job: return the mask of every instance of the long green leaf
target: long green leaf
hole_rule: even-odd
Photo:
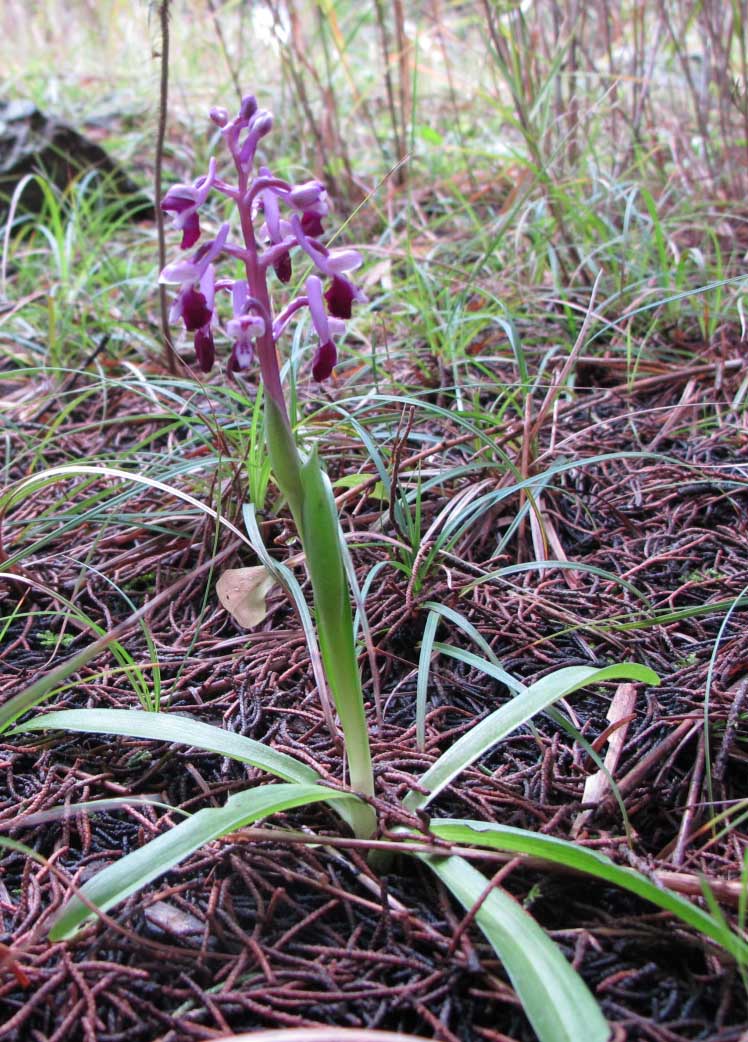
[[[599,669],[585,666],[565,667],[541,679],[476,725],[441,756],[419,780],[419,786],[428,790],[427,794],[411,790],[404,799],[404,805],[411,811],[422,809],[447,785],[460,773],[501,740],[554,702],[583,687],[609,680],[629,680],[655,685],[659,683],[657,675],[647,667],[632,663],[624,663]],[[479,667],[487,671],[488,662]]]
[[[13,729],[12,734],[51,729],[126,736],[156,740],[191,746],[255,766],[289,782],[316,784],[321,778],[314,769],[286,754],[278,752],[254,740],[211,724],[171,713],[147,712],[136,710],[102,709],[80,709],[55,711],[25,722]]]
[[[318,635],[328,683],[332,692],[344,734],[351,788],[373,797],[374,785],[370,747],[353,627],[353,620],[341,546],[341,531],[329,480],[320,465],[316,448],[300,467],[301,507],[301,535],[306,557],[306,565],[312,583]],[[358,838],[369,838],[377,827],[373,810],[367,805],[359,803],[354,824]]]
[[[15,728],[11,734],[55,728],[79,732],[117,735],[158,740],[187,745],[249,764],[286,781],[307,784],[313,784],[320,781],[320,775],[311,767],[291,756],[277,751],[252,739],[210,724],[172,713],[158,713],[135,710],[87,709],[56,711],[23,723]],[[352,828],[361,802],[350,794],[344,801],[336,803],[335,808],[340,817]]]
[[[632,869],[618,866],[603,854],[564,840],[516,828],[463,819],[432,819],[429,827],[435,836],[453,843],[470,844],[538,858],[590,875],[620,887],[653,903],[713,940],[740,961],[748,963],[748,943],[718,920],[684,898],[651,882],[647,877]]]
[[[203,845],[267,816],[290,808],[331,799],[346,798],[346,794],[315,785],[273,784],[232,795],[223,807],[203,809],[150,842],[110,865],[86,883],[79,892],[100,911],[106,911],[180,863]],[[77,894],[60,911],[49,934],[50,940],[60,940],[72,936],[84,922],[96,914]]]
[[[493,888],[475,913],[475,920],[503,963],[516,992],[540,1042],[608,1042],[610,1029],[589,989],[561,952],[532,917],[504,890]],[[445,858],[421,855],[422,860],[433,870],[466,910],[470,910],[482,899],[489,881],[463,858],[452,856]]]

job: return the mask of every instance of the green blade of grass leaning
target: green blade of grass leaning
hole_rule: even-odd
[[[726,950],[741,963],[748,963],[748,943],[725,925],[724,921],[712,916],[681,896],[650,881],[647,877],[633,869],[618,866],[605,855],[565,840],[513,827],[465,819],[432,819],[429,825],[430,831],[439,838],[454,843],[475,845],[541,859],[613,884],[646,900],[677,917],[683,923],[694,928]]]
[[[23,815],[22,819],[12,819],[0,822],[0,832],[8,829],[27,828],[53,821],[69,819],[80,813],[93,815],[107,811],[125,809],[135,806],[149,806],[158,807],[167,811],[188,816],[188,812],[159,800],[154,796],[145,794],[122,797],[113,797],[60,805],[45,811],[38,811]]]
[[[347,798],[345,793],[338,793],[320,786],[305,784],[273,784],[235,794],[220,808],[204,808],[153,840],[110,865],[86,883],[79,891],[85,899],[104,912],[167,872],[205,844],[271,815],[288,809],[322,801]],[[74,896],[59,913],[49,934],[50,941],[69,939],[95,913],[80,897]]]
[[[425,794],[414,790],[409,791],[403,802],[407,809],[414,812],[423,809],[458,775],[510,733],[556,701],[584,687],[610,680],[627,680],[654,685],[659,684],[659,677],[650,668],[632,663],[623,663],[601,668],[580,666],[566,667],[537,681],[475,726],[446,751],[419,780],[419,786],[429,791]],[[478,659],[484,672],[490,672],[490,664]]]
[[[482,659],[468,650],[437,642],[432,645],[434,651],[456,659],[492,677],[505,685],[512,691],[522,693],[527,691],[527,686],[511,677],[501,666],[498,659],[484,639],[478,634],[480,645],[489,660]],[[631,837],[631,830],[625,805],[619,789],[600,755],[580,731],[565,717],[563,713],[549,705],[544,711],[550,718],[568,734],[570,738],[582,748],[607,779],[620,810],[627,836]],[[528,725],[533,734],[537,734],[533,724],[528,720]]]
[[[436,632],[440,619],[450,622],[463,630],[481,649],[489,658],[493,668],[491,674],[494,678],[502,681],[513,692],[520,693],[526,690],[526,685],[502,669],[491,647],[469,620],[449,607],[433,601],[428,601],[424,605],[429,611],[422,638],[418,669],[416,695],[416,731],[417,745],[420,750],[425,749],[425,721],[431,658],[433,652],[442,650],[445,645],[435,644]]]
[[[505,891],[495,888],[485,895],[490,881],[464,859],[454,855],[444,858],[421,854],[421,859],[427,864],[469,913],[476,907],[475,920],[501,960],[540,1042],[608,1042],[610,1029],[596,1001],[582,979],[535,920]]]

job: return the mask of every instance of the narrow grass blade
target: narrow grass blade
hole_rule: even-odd
[[[488,661],[473,653],[461,648],[435,641],[434,649],[443,654],[456,659],[480,670],[503,684],[516,695],[521,695],[527,693],[528,687],[496,663]]]
[[[126,809],[135,806],[154,806],[179,814],[188,814],[185,811],[159,800],[154,796],[145,794],[122,797],[107,798],[60,805],[47,810],[24,814],[0,822],[0,831],[21,828],[27,828],[53,821],[68,819],[79,813],[94,815],[105,811]]]
[[[101,911],[106,911],[180,863],[205,844],[272,814],[295,807],[336,798],[345,798],[345,794],[315,785],[273,784],[231,795],[223,808],[205,808],[160,836],[104,869],[82,887],[80,893],[85,899],[75,895],[60,911],[49,934],[52,942],[73,936],[83,923],[96,914],[86,902],[93,904]]]
[[[526,685],[502,669],[497,658],[485,639],[473,625],[464,616],[445,605],[430,600],[423,606],[430,609],[422,639],[418,671],[416,698],[416,732],[418,749],[424,750],[425,742],[425,718],[431,655],[434,650],[449,654],[449,647],[440,643],[434,644],[436,631],[440,616],[463,630],[481,649],[490,661],[494,669],[491,675],[500,680],[514,692],[519,693],[526,690]]]
[[[463,859],[456,856],[441,858],[422,856],[422,860],[430,867],[468,912],[481,902],[475,914],[475,920],[503,963],[525,1012],[541,1042],[609,1042],[610,1029],[589,989],[561,952],[532,917],[505,891],[495,888],[483,899],[489,880]]]
[[[438,612],[432,609],[429,613],[424,629],[421,644],[419,659],[416,692],[416,736],[417,748],[422,751],[425,747],[425,719],[431,658],[436,631],[440,617]]]
[[[158,593],[110,631],[105,633],[90,645],[39,678],[0,707],[0,734],[4,732],[11,724],[26,712],[52,695],[57,687],[65,683],[68,678],[113,645],[113,643],[128,634],[131,628],[151,612],[173,598],[178,592],[191,583],[200,575],[210,570],[233,550],[229,547],[200,565],[193,571],[185,574],[173,584]]]
[[[460,773],[501,740],[557,700],[567,696],[580,688],[608,680],[628,680],[656,685],[660,682],[657,675],[646,667],[630,662],[598,669],[584,666],[566,667],[541,679],[490,715],[464,735],[436,761],[419,780],[420,785],[428,790],[428,795],[412,790],[405,796],[404,805],[412,812],[426,807],[436,795]],[[489,663],[483,663],[479,668],[490,673]]]
[[[507,578],[512,575],[535,571],[558,570],[578,571],[599,577],[621,586],[637,598],[650,605],[650,599],[633,584],[612,572],[583,562],[556,560],[546,560],[544,561],[534,561],[511,565],[489,572],[470,582],[460,590],[460,597],[464,596],[473,589],[487,582],[497,579]]]
[[[616,865],[607,856],[565,840],[512,827],[463,819],[432,819],[429,827],[435,836],[453,843],[470,844],[538,858],[594,877],[615,885],[651,902],[714,941],[741,962],[748,962],[748,943],[726,925],[723,919],[712,916],[681,896],[659,886],[637,871]]]
[[[158,713],[135,710],[93,709],[56,711],[23,723],[14,729],[13,734],[54,728],[76,732],[118,735],[164,741],[191,746],[252,765],[288,782],[311,784],[321,781],[319,774],[305,763],[254,740],[208,723],[170,713]],[[346,800],[336,804],[335,808],[343,820],[351,827],[358,811],[359,803],[355,796],[346,794]]]

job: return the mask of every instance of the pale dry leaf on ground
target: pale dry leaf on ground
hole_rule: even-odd
[[[221,604],[232,616],[239,625],[246,629],[251,629],[261,623],[267,614],[266,599],[267,595],[275,584],[275,580],[263,565],[225,570],[218,579],[216,589]]]

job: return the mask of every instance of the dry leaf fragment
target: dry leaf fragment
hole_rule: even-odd
[[[218,579],[216,589],[221,604],[241,627],[250,629],[260,624],[267,614],[266,596],[275,584],[275,580],[264,566],[249,567],[225,570]]]
[[[611,725],[609,729],[608,749],[603,762],[608,774],[599,769],[587,777],[582,798],[583,803],[598,806],[606,795],[610,785],[608,775],[613,776],[617,767],[624,746],[628,728],[633,716],[636,699],[636,686],[630,683],[619,684],[608,710],[607,718]],[[592,813],[589,809],[578,814],[572,826],[572,837],[577,836]]]

